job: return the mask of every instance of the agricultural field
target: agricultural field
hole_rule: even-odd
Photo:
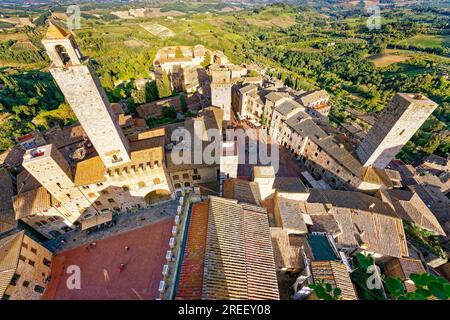
[[[411,58],[410,56],[405,55],[401,54],[383,53],[382,54],[378,54],[368,57],[369,60],[373,62],[375,66],[379,68],[383,68],[393,64],[405,61]]]
[[[450,46],[450,35],[418,35],[398,42],[399,44],[412,45],[419,47],[426,48],[449,48]]]
[[[368,30],[366,26],[366,16],[353,7],[352,11],[302,6],[275,5],[245,9],[214,4],[206,5],[176,2],[156,8],[141,10],[127,6],[109,7],[105,5],[83,4],[82,9],[81,29],[73,31],[83,53],[91,57],[104,87],[112,101],[125,101],[133,109],[132,87],[123,87],[122,83],[131,83],[135,79],[150,78],[153,70],[152,62],[158,49],[165,46],[190,46],[201,44],[213,50],[221,50],[235,63],[257,63],[269,73],[295,89],[308,90],[322,88],[330,92],[333,105],[331,119],[335,124],[352,120],[344,110],[349,107],[365,112],[380,112],[396,91],[422,92],[441,105],[435,113],[435,132],[426,127],[427,135],[441,137],[440,133],[449,127],[450,118],[449,103],[450,90],[448,79],[444,76],[450,72],[450,58],[448,54],[448,35],[444,35],[448,22],[444,14],[440,15],[437,11],[424,9],[418,12],[403,8],[384,14],[381,30]],[[0,65],[13,67],[12,73],[19,75],[31,69],[47,74],[48,60],[39,41],[45,31],[43,23],[37,23],[36,27],[26,29],[18,28],[0,32]],[[435,153],[441,155],[448,151],[450,144],[442,139],[432,145],[423,145],[418,138],[425,136],[419,134],[411,143],[418,143],[418,156],[407,150],[402,156],[405,161],[411,162],[422,153]],[[39,110],[25,117],[22,110],[9,99],[6,104],[0,99],[13,122],[21,118],[33,119],[39,115]],[[58,108],[55,103],[41,108],[47,112]],[[59,23],[64,26],[64,8],[55,11],[61,13]],[[126,12],[122,19],[113,12]],[[21,105],[27,106],[35,102],[20,101]],[[40,16],[39,12],[32,11],[31,15],[35,18]],[[65,113],[59,111],[58,118]],[[411,21],[417,22],[412,28]]]

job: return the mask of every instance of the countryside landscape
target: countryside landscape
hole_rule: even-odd
[[[280,4],[254,8],[228,6],[224,4],[171,3],[146,10],[142,17],[129,15],[132,5],[86,3],[81,5],[81,28],[74,31],[84,52],[92,58],[103,85],[113,102],[123,100],[133,108],[137,103],[132,97],[133,80],[150,78],[153,59],[158,49],[168,45],[188,45],[202,44],[212,49],[222,50],[234,63],[253,62],[264,68],[267,72],[295,89],[309,90],[323,87],[330,91],[333,104],[331,120],[336,124],[354,121],[345,108],[353,108],[364,113],[379,113],[395,91],[422,91],[440,104],[439,108],[405,147],[400,157],[408,163],[416,161],[424,154],[446,155],[450,150],[449,123],[449,102],[450,36],[448,32],[449,7],[439,3],[425,4],[417,3],[392,10],[388,4],[381,7],[381,29],[369,30],[366,25],[369,15],[365,7],[355,0],[352,5],[337,1],[319,2],[314,6],[295,6]],[[45,19],[51,12],[63,22],[67,20],[66,7],[50,4],[23,8],[2,6],[2,10],[10,17],[30,16],[35,26],[14,27],[11,23],[0,21],[0,50],[1,76],[4,82],[17,89],[14,93],[3,91],[0,97],[2,111],[0,145],[3,150],[9,147],[11,134],[21,135],[37,127],[47,128],[52,120],[68,124],[74,120],[53,82],[46,71],[47,59],[39,40],[45,29]],[[30,83],[30,79],[41,79],[41,89]],[[157,99],[157,95],[147,94],[146,102]]]
[[[287,309],[271,300],[291,300],[317,312],[317,304],[308,304],[309,300],[367,300],[381,313],[389,310],[375,306],[385,300],[412,312],[412,305],[398,305],[399,300],[450,300],[450,2],[446,0],[232,0],[100,0],[0,0],[0,300],[39,300],[171,300],[171,304],[152,304],[167,314],[195,318],[244,315],[271,317]],[[329,304],[332,308],[320,308],[320,312],[335,312],[337,304]]]

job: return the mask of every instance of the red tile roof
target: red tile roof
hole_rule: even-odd
[[[176,298],[182,300],[190,300],[191,299],[200,300],[202,296],[202,290],[204,269],[204,265],[206,241],[208,221],[209,201],[193,204],[186,241],[186,247],[182,264],[182,268],[179,280]]]

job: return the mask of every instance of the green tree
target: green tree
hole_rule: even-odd
[[[187,105],[186,98],[184,94],[180,94],[180,98],[181,108],[182,112],[185,113],[188,111]]]
[[[340,300],[341,298],[341,289],[339,288],[332,288],[331,284],[327,283],[324,283],[321,279],[314,284],[308,286],[313,289],[319,299],[328,300]]]
[[[132,97],[134,103],[138,105],[146,103],[146,93],[145,89],[141,88],[142,89],[136,88],[134,88],[131,93],[131,97]]]
[[[402,300],[424,300],[434,298],[441,300],[448,300],[450,297],[450,285],[448,281],[441,277],[426,273],[420,274],[411,273],[410,278],[414,283],[416,290],[412,292],[406,292],[403,284],[400,278],[388,278],[384,280],[387,289],[395,299]]]
[[[168,76],[165,70],[164,69],[162,75],[161,79],[158,79],[157,82],[157,89],[159,99],[171,96],[172,94],[171,84]]]
[[[206,69],[207,68],[208,68],[211,63],[211,56],[209,51],[207,51],[205,55],[204,61],[201,64],[202,67]]]
[[[178,45],[176,48],[175,55],[176,58],[183,58],[183,54],[181,49]]]

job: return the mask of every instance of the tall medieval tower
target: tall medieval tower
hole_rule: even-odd
[[[230,121],[231,113],[231,97],[232,99],[231,91],[232,87],[231,78],[231,71],[226,67],[220,66],[210,67],[212,79],[211,85],[211,102],[212,106],[219,107],[224,110],[223,121]]]
[[[41,146],[34,149],[27,150],[24,156],[23,165],[26,170],[57,200],[61,203],[66,210],[70,213],[70,217],[66,217],[72,222],[77,221],[81,214],[88,213],[96,214],[96,210],[89,201],[74,184],[71,170],[69,164],[62,154],[58,150],[54,145],[50,145]]]
[[[397,93],[391,101],[382,115],[371,129],[366,137],[359,146],[356,151],[361,163],[365,166],[371,165],[378,168],[385,168],[433,112],[438,105],[434,102],[421,94]]]
[[[114,115],[105,92],[100,83],[88,58],[83,57],[72,34],[56,25],[51,24],[45,37],[42,41],[50,58],[53,62],[49,70],[62,91],[82,126],[106,167],[116,166],[130,161],[128,142],[118,124],[114,119]]]

